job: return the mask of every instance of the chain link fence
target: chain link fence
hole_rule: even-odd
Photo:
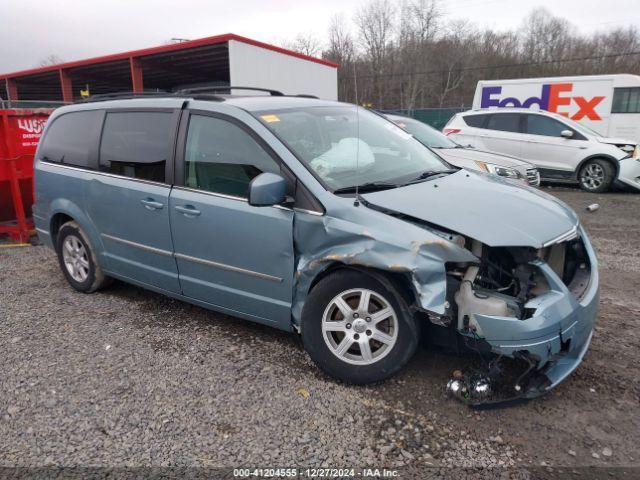
[[[442,130],[445,125],[454,114],[468,110],[468,107],[459,107],[455,108],[428,108],[407,110],[405,109],[382,110],[383,113],[395,114],[402,115],[414,118],[435,128],[438,130]]]

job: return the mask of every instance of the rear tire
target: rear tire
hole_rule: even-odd
[[[95,253],[84,232],[76,222],[71,221],[62,225],[57,233],[56,249],[61,269],[65,277],[71,286],[82,293],[92,293],[110,284],[112,279],[104,275],[96,257]]]
[[[578,177],[580,187],[587,192],[598,193],[609,191],[615,178],[615,168],[609,161],[602,159],[595,158],[587,161],[581,168]]]
[[[399,371],[408,362],[415,352],[419,339],[418,327],[402,297],[384,282],[364,273],[353,270],[340,270],[325,277],[312,290],[307,298],[302,314],[302,343],[313,360],[324,372],[333,377],[352,384],[367,384],[387,379]]]

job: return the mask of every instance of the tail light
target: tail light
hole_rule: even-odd
[[[461,132],[461,129],[449,128],[445,128],[443,131],[444,134],[448,136],[448,135],[453,134],[457,134]]]

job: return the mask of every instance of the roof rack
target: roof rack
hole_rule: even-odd
[[[284,96],[284,94],[277,90],[254,87],[230,86],[203,86],[201,87],[197,87],[181,89],[178,90],[174,93],[181,94],[194,94],[211,92],[215,92],[237,90],[244,90],[265,92],[270,94],[272,96]]]
[[[184,88],[172,92],[162,91],[133,92],[129,91],[93,95],[81,101],[88,103],[109,100],[139,98],[160,98],[190,96],[196,98],[208,100],[223,100],[223,97],[214,94],[220,92],[235,90],[244,90],[264,92],[268,93],[272,96],[287,96],[277,90],[254,87],[220,86],[201,86],[203,87]],[[317,99],[317,96],[308,94],[297,94],[296,97]]]
[[[315,95],[307,94],[297,94],[296,97],[305,98],[315,99],[319,99],[319,97]]]
[[[115,92],[103,94],[98,94],[92,95],[81,101],[86,102],[91,102],[108,100],[115,99],[137,98],[160,97],[170,97],[176,95],[170,92],[151,91],[147,92],[132,92],[128,91],[126,92]]]

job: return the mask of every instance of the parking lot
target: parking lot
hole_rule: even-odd
[[[0,382],[0,464],[24,466],[63,465],[119,466],[271,466],[394,467],[417,472],[427,466],[460,467],[493,466],[575,467],[588,465],[629,468],[640,465],[640,364],[637,360],[640,346],[640,196],[622,193],[591,195],[571,188],[544,188],[568,203],[581,215],[600,257],[601,309],[592,345],[582,365],[566,382],[545,397],[512,408],[477,412],[446,396],[445,386],[453,369],[467,366],[471,359],[421,350],[401,374],[380,385],[364,387],[345,386],[325,376],[314,366],[293,335],[215,313],[120,283],[92,296],[75,292],[64,280],[53,252],[42,247],[0,249],[0,329]],[[591,214],[584,208],[597,201],[601,207]]]

